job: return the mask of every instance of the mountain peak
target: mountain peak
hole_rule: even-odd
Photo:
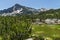
[[[17,3],[13,6],[19,6],[21,5]]]
[[[5,10],[0,10],[1,15],[2,14],[7,13],[11,13],[18,10],[22,10],[23,8],[23,11],[21,11],[25,14],[31,13],[35,12],[34,13],[38,12],[37,9],[36,9],[29,7],[23,6],[17,3],[16,4],[9,8]]]
[[[17,10],[25,7],[25,6],[20,5],[20,4],[17,3],[13,6],[11,6]]]

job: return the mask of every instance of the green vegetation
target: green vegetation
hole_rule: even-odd
[[[36,24],[33,24],[32,27],[32,36],[36,36],[49,37],[53,37],[51,38],[55,37],[53,38],[57,37],[60,38],[60,25],[51,25],[53,24],[49,25],[45,24],[40,25]]]
[[[3,40],[23,40],[27,38],[28,38],[31,33],[31,26],[30,28],[31,23],[27,20],[23,20],[22,18],[22,20],[16,16],[17,17],[12,17],[14,16],[10,17],[9,16],[7,17],[0,17],[0,39]]]
[[[42,25],[36,24],[32,24],[32,18],[27,18],[27,16],[8,16],[4,17],[0,17],[0,40],[24,40],[30,37],[34,38],[33,37],[35,38],[35,40],[39,39],[40,40],[41,39],[42,40],[46,37],[49,37],[55,40],[55,38],[58,39],[60,38],[60,25],[58,25],[52,24],[54,25],[50,24],[52,25],[44,24],[40,24]]]
[[[34,14],[34,13],[29,15],[27,14],[23,14],[15,16],[0,16],[0,40],[24,40],[28,38],[34,38],[34,40],[45,40],[43,39],[48,38],[51,40],[60,40],[60,25],[56,24],[39,24],[41,25],[37,24],[31,24],[36,21],[34,20],[38,18],[40,19],[40,21],[44,19],[50,18],[51,19],[55,18],[60,19],[60,12],[56,10],[48,10],[50,11],[41,12],[38,14]],[[49,13],[49,14],[48,15],[48,13]],[[52,39],[50,39],[50,38],[51,38]]]

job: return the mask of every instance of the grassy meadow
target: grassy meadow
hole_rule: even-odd
[[[40,24],[42,25],[37,24],[33,24],[31,25],[32,27],[32,36],[36,36],[39,37],[37,36],[47,37],[56,38],[60,38],[60,25],[56,24]]]

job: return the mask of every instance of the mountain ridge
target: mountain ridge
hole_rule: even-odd
[[[34,8],[23,6],[19,4],[15,4],[15,5],[9,8],[1,10],[0,9],[0,14],[6,13],[10,13],[14,11],[15,10],[15,11],[20,9],[23,8],[23,13],[26,12],[24,13],[34,12],[38,12],[38,10]],[[15,6],[15,8],[13,11],[14,6]]]

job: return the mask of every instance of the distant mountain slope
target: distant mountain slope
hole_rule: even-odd
[[[7,13],[12,13],[13,11],[20,10],[22,8],[23,9],[22,12],[25,13],[33,13],[31,12],[35,13],[39,11],[38,10],[33,8],[28,7],[17,4],[15,4],[15,5],[7,9],[1,10],[0,9],[0,14]],[[14,7],[15,7],[15,8],[14,9]]]

